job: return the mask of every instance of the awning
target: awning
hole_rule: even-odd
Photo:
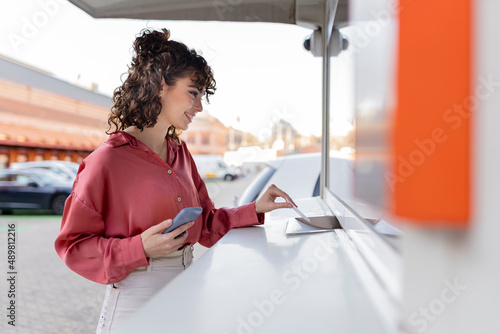
[[[123,18],[144,19],[179,20],[224,21],[249,22],[269,22],[295,24],[312,28],[321,26],[324,19],[326,5],[324,0],[199,0],[68,0],[95,18]],[[335,20],[337,26],[345,25],[347,21],[347,0],[340,0],[337,9]]]

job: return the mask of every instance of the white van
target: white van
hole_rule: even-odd
[[[222,155],[210,155],[201,154],[192,156],[196,164],[198,171],[200,175],[203,179],[223,179],[229,181],[236,179],[239,175],[238,174],[238,169],[232,166],[227,165],[224,160]]]

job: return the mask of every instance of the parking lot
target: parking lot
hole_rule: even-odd
[[[105,286],[87,280],[69,270],[56,254],[53,245],[59,230],[61,217],[49,215],[0,215],[0,267],[3,277],[0,281],[0,309],[2,310],[0,326],[0,333],[94,333],[96,326],[104,294]],[[243,178],[228,182],[222,181],[207,181],[207,187],[211,196],[217,207],[234,206],[234,196],[239,195],[255,175],[249,175]],[[7,316],[13,312],[8,309],[13,300],[15,304],[15,327],[8,324],[11,319]],[[204,251],[203,247],[195,247],[195,257],[201,256]],[[11,256],[9,264],[9,246],[11,251],[15,249],[15,259]],[[15,244],[11,242],[15,232]],[[9,279],[16,284],[11,285]],[[9,296],[13,292],[15,296]]]

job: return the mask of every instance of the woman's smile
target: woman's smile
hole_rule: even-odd
[[[188,113],[187,111],[184,113],[190,122],[192,122],[194,117],[195,117],[195,114]]]

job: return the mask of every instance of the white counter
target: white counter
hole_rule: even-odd
[[[236,229],[231,231],[189,268],[163,289],[124,325],[120,333],[204,333],[230,334],[271,333],[339,333],[343,334],[360,333],[385,333],[379,316],[366,292],[366,285],[361,284],[358,271],[354,269],[349,252],[348,238],[342,229],[331,232],[286,237],[285,232],[287,218],[271,215],[264,226]]]

